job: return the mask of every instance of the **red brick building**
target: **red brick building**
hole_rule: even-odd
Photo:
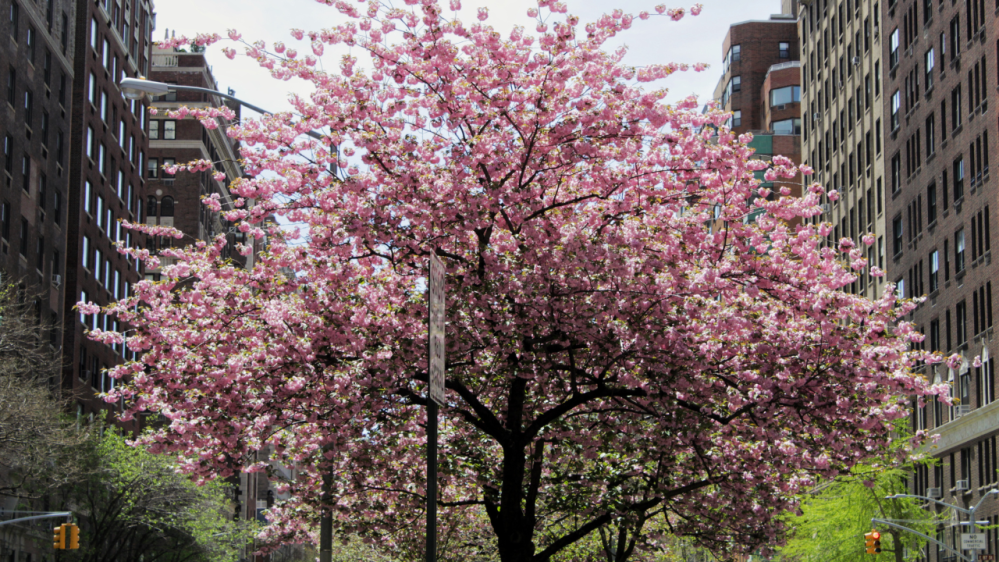
[[[146,104],[123,98],[117,85],[123,77],[136,77],[148,74],[150,39],[154,15],[150,0],[99,0],[76,2],[74,75],[72,86],[73,115],[69,143],[68,220],[64,309],[67,313],[63,344],[66,369],[63,384],[79,398],[78,413],[88,415],[109,407],[95,396],[110,389],[115,382],[104,373],[107,368],[133,355],[121,345],[109,346],[91,341],[84,336],[85,328],[118,329],[117,322],[102,315],[85,318],[71,312],[76,302],[84,300],[104,305],[127,296],[140,277],[141,265],[116,252],[115,243],[136,244],[135,235],[121,228],[121,220],[138,221],[145,188],[144,172],[148,148]]]
[[[202,198],[219,194],[223,209],[233,209],[233,198],[229,190],[230,181],[244,174],[239,162],[238,144],[224,133],[230,124],[220,117],[218,129],[208,130],[195,118],[176,120],[165,117],[166,111],[184,106],[192,108],[223,105],[224,99],[204,93],[179,91],[156,99],[154,104],[161,112],[149,121],[150,148],[148,164],[148,186],[144,204],[144,218],[147,223],[172,226],[187,234],[181,241],[167,239],[150,241],[152,249],[158,249],[164,244],[188,244],[195,240],[207,240],[224,233],[229,241],[226,251],[229,258],[245,267],[252,267],[253,255],[244,257],[235,251],[234,244],[248,242],[246,235],[239,232],[218,213],[213,213],[201,203]],[[161,82],[218,90],[218,86],[203,54],[186,52],[182,50],[153,48],[150,79]],[[163,174],[162,166],[185,163],[201,159],[213,162],[215,170],[195,173],[182,172],[175,175]],[[229,101],[238,121],[240,114],[240,105]],[[223,172],[226,178],[223,182],[212,178],[216,172]],[[158,271],[146,271],[146,278],[158,279]]]
[[[714,93],[714,99],[718,101],[722,109],[733,112],[732,130],[738,132],[769,130],[769,123],[765,121],[763,109],[767,102],[764,98],[763,87],[772,66],[798,60],[797,26],[794,15],[789,14],[771,15],[769,20],[743,22],[732,24],[723,42],[723,72]]]
[[[68,195],[66,185],[70,166],[68,148],[72,110],[73,59],[76,48],[72,24],[73,3],[68,0],[51,0],[43,4],[21,0],[0,0],[2,15],[0,22],[0,74],[2,78],[3,100],[0,104],[0,279],[14,281],[38,298],[36,308],[39,318],[56,327],[48,336],[56,349],[61,343],[59,329],[63,322],[63,315]]]
[[[997,159],[990,153],[997,140],[997,27],[994,1],[883,0],[884,39],[883,43],[887,221],[889,244],[888,277],[905,297],[927,296],[910,318],[927,338],[921,345],[931,350],[965,355],[965,365],[955,371],[942,367],[924,370],[923,375],[938,382],[949,382],[960,404],[950,408],[935,402],[913,411],[912,428],[929,430],[941,436],[930,452],[941,461],[937,466],[917,469],[912,481],[913,492],[967,508],[999,483],[996,452],[999,412],[994,367],[993,296],[992,281],[998,277],[999,265],[991,260],[992,210],[998,207],[996,178],[991,177],[989,163]],[[939,527],[938,538],[959,547],[961,528],[948,523]],[[999,523],[999,501],[987,500],[977,518]],[[952,555],[931,545],[923,559],[935,562],[954,559]],[[989,530],[987,554],[997,554],[997,531]],[[976,369],[970,362],[981,354],[984,365]]]

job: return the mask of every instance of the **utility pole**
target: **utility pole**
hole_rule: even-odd
[[[978,562],[978,544],[985,549],[984,542],[977,542],[977,525],[989,525],[990,521],[977,521],[976,512],[986,498],[995,494],[999,494],[999,490],[993,489],[985,493],[975,505],[969,508],[964,508],[943,502],[939,500],[925,496],[909,494],[897,494],[884,498],[888,499],[913,498],[932,502],[953,509],[958,512],[969,515],[969,520],[961,523],[970,526],[971,534],[961,533],[961,550],[967,550],[971,552],[970,558],[958,550],[936,539],[918,531],[904,526],[895,521],[882,519],[872,518],[872,524],[881,524],[920,536],[952,553],[965,562]]]

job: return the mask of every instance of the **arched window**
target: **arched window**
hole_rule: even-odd
[[[160,213],[162,217],[172,217],[174,214],[174,200],[171,196],[167,196],[162,199],[161,204]]]
[[[147,218],[154,218],[158,216],[157,209],[157,199],[153,196],[149,196],[147,200],[147,204],[146,213]]]

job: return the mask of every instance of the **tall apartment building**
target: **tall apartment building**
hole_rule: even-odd
[[[74,5],[70,0],[48,0],[42,3],[19,0],[0,0],[3,10],[3,20],[0,24],[0,74],[3,78],[4,100],[0,109],[0,148],[3,168],[0,172],[0,278],[21,284],[35,299],[39,318],[56,327],[48,336],[54,347],[62,343],[58,328],[63,324],[63,313],[68,195],[67,191],[68,155],[72,109],[70,91],[74,77],[74,29],[71,24]]]
[[[868,232],[875,234],[877,242],[868,249],[867,256],[871,264],[884,268],[887,239],[885,229],[886,195],[884,181],[884,153],[881,134],[883,120],[881,4],[874,0],[802,0],[798,20],[801,55],[801,83],[803,160],[815,169],[815,180],[839,193],[838,201],[824,200],[825,213],[815,219],[835,225],[828,242],[849,238],[860,244],[860,238]],[[866,271],[845,289],[874,299],[880,296],[885,286],[884,278],[873,278]]]
[[[133,233],[121,227],[121,220],[141,221],[141,204],[146,190],[144,174],[148,149],[146,103],[124,99],[117,85],[123,77],[136,77],[148,74],[154,13],[150,0],[83,0],[76,2],[74,76],[72,83],[73,115],[69,146],[68,217],[66,284],[64,310],[71,311],[76,302],[83,300],[105,305],[129,294],[134,283],[140,279],[141,264],[118,253],[115,242],[133,245],[138,241]],[[91,414],[109,406],[96,398],[97,393],[109,390],[115,382],[105,374],[105,369],[123,360],[128,352],[123,345],[109,346],[91,341],[84,334],[84,328],[118,329],[116,321],[101,315],[84,318],[69,312],[63,335],[65,373],[63,385],[79,397],[78,414]]]
[[[999,430],[999,404],[990,347],[993,340],[992,280],[999,274],[999,265],[991,262],[991,208],[999,206],[997,186],[989,174],[990,140],[997,141],[997,54],[996,3],[983,0],[884,0],[883,15],[886,37],[881,49],[885,66],[885,153],[888,160],[886,203],[889,242],[888,277],[905,297],[928,297],[910,317],[927,339],[921,344],[931,350],[965,355],[965,362],[957,371],[940,366],[923,374],[936,382],[950,382],[960,405],[947,407],[935,402],[913,410],[912,428],[930,430],[941,438],[930,450],[940,463],[917,470],[911,483],[914,493],[936,497],[945,502],[968,507],[997,485],[996,435]],[[948,523],[939,527],[938,538],[959,549],[961,527]],[[977,518],[999,523],[999,501],[987,500]],[[955,559],[944,550],[931,545],[923,559],[936,562]],[[987,553],[997,554],[997,531],[990,530]],[[981,355],[983,367],[973,367],[972,359]]]
[[[147,223],[172,226],[187,234],[181,241],[167,239],[149,241],[155,250],[165,244],[187,244],[195,240],[209,240],[220,234],[225,234],[230,242],[225,251],[228,258],[245,267],[252,267],[253,255],[243,256],[235,251],[235,244],[258,243],[239,231],[218,213],[211,212],[200,200],[218,193],[223,209],[233,209],[233,197],[229,190],[230,182],[244,174],[239,162],[238,143],[224,133],[231,123],[222,118],[218,118],[218,128],[209,130],[194,118],[179,120],[165,118],[161,115],[149,120],[150,148],[148,162],[148,174],[144,216]],[[174,49],[153,48],[150,78],[160,82],[218,90],[218,85],[203,54]],[[155,106],[163,111],[183,106],[193,108],[223,105],[227,100],[204,93],[180,91],[155,99]],[[214,171],[166,175],[162,168],[176,163],[180,164],[199,159],[214,162]],[[228,102],[239,121],[241,105]],[[158,271],[146,271],[146,278],[158,279]],[[212,178],[216,172],[225,173],[225,180],[221,181]],[[167,265],[169,258],[163,258],[163,265]]]

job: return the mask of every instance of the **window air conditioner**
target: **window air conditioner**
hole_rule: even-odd
[[[959,418],[970,413],[971,409],[970,405],[965,404],[963,405],[958,405],[953,407],[954,419]]]
[[[931,498],[938,499],[942,497],[941,488],[937,487],[929,488],[928,487],[926,495]]]
[[[229,226],[228,229],[228,233],[238,233],[238,227],[234,226]]]
[[[52,285],[57,288],[61,287],[62,280],[62,276],[58,274],[54,274],[52,277]]]
[[[820,118],[820,114],[817,112],[813,114],[813,119],[818,120]]]
[[[858,56],[854,56],[852,60],[853,65],[859,65],[861,62],[861,58]]]
[[[829,213],[831,209],[831,205],[828,203],[824,203],[820,205],[822,210],[822,213]]]
[[[965,479],[956,481],[955,490],[958,491],[967,491],[969,488],[969,481]]]

